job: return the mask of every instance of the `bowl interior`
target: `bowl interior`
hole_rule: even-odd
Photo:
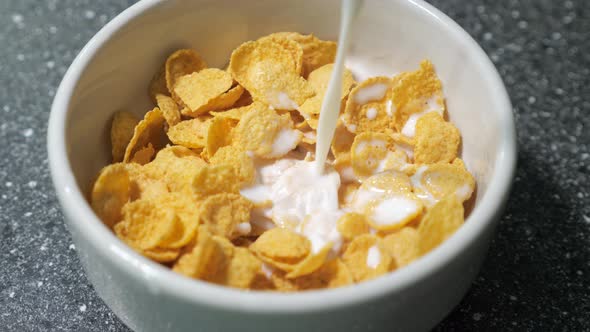
[[[73,94],[69,107],[66,126],[66,140],[68,156],[76,180],[83,193],[88,193],[92,182],[100,168],[110,162],[109,131],[111,115],[118,110],[128,110],[141,115],[153,106],[147,95],[147,86],[152,76],[171,52],[179,47],[192,47],[201,53],[210,66],[225,67],[232,50],[245,41],[277,31],[295,31],[314,34],[325,39],[337,40],[339,19],[339,1],[279,1],[269,0],[247,1],[192,1],[170,0],[160,2],[119,29],[97,52],[83,72]],[[470,41],[446,28],[445,23],[426,11],[403,1],[367,1],[358,19],[347,64],[358,80],[374,75],[391,75],[397,72],[416,69],[422,59],[431,59],[443,83],[450,119],[462,132],[462,156],[477,181],[477,200],[484,199],[499,152],[499,139],[502,135],[499,118],[502,100],[494,98],[495,87],[479,58],[466,46]]]

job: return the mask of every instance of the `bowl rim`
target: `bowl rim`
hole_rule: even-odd
[[[165,2],[165,0],[142,0],[123,11],[94,35],[77,56],[66,73],[57,91],[52,107],[49,121],[47,143],[50,170],[55,189],[70,230],[74,227],[90,245],[96,249],[95,254],[102,255],[130,277],[147,283],[146,289],[156,289],[161,293],[166,293],[190,303],[199,303],[210,307],[252,313],[299,313],[338,308],[368,301],[403,289],[426,278],[456,258],[489,227],[493,226],[508,196],[516,166],[516,135],[511,103],[505,87],[495,67],[474,39],[455,22],[433,6],[421,0],[410,0],[404,3],[408,10],[420,15],[425,15],[438,22],[445,31],[461,42],[467,53],[486,74],[481,78],[487,81],[498,105],[497,114],[503,133],[499,139],[499,149],[490,183],[486,193],[474,208],[465,224],[439,247],[405,267],[381,277],[348,287],[286,294],[271,292],[257,292],[238,290],[185,277],[138,254],[116,237],[95,215],[78,186],[69,163],[66,145],[65,130],[68,112],[73,93],[83,73],[100,48],[120,29],[153,7]]]

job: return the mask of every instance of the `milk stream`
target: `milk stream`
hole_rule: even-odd
[[[324,170],[325,164],[336,126],[340,109],[342,78],[345,57],[350,45],[350,32],[353,21],[359,11],[364,0],[343,0],[342,5],[340,27],[340,32],[336,57],[330,81],[322,104],[317,132],[316,150],[315,157],[315,168],[321,174]]]

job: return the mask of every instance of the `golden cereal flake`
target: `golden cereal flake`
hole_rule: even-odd
[[[342,118],[342,120],[350,132],[355,133],[359,133],[367,131],[372,132],[386,132],[394,127],[393,114],[389,109],[388,101],[391,100],[391,95],[392,79],[380,76],[367,79],[353,88],[347,100],[345,109]]]
[[[140,251],[157,248],[167,248],[168,244],[177,240],[182,236],[183,226],[173,209],[165,206],[159,206],[154,202],[147,200],[140,199],[126,204],[123,208],[123,220],[114,226],[114,230],[116,235],[130,246]]]
[[[196,149],[205,147],[206,143],[206,138],[209,126],[211,121],[198,118],[182,121],[168,129],[167,135],[171,142],[188,148],[194,148]]]
[[[180,122],[181,118],[179,109],[177,103],[170,97],[166,95],[162,94],[156,94],[155,97],[157,104],[159,108],[162,112],[164,118],[169,126],[173,126]]]
[[[227,256],[221,244],[212,237],[208,230],[204,227],[199,227],[197,239],[196,243],[190,252],[183,254],[172,267],[173,271],[189,277],[205,280],[214,280],[219,273],[225,269],[229,258]]]
[[[192,181],[192,185],[193,193],[201,197],[215,194],[226,193],[237,193],[239,184],[237,180],[236,170],[232,166],[225,164],[220,164],[218,165],[207,165],[198,169]]]
[[[422,213],[423,209],[423,202],[411,192],[397,194],[387,194],[380,197],[369,202],[365,208],[365,212],[369,223],[373,229],[380,231],[390,231],[399,229],[408,224]]]
[[[294,280],[298,289],[307,290],[313,289],[332,288],[346,286],[354,283],[352,275],[348,267],[343,263],[341,259],[337,258],[328,261],[316,271],[311,274],[298,278]]]
[[[280,269],[285,269],[286,265],[291,266],[290,271],[298,263],[310,254],[311,250],[311,244],[307,238],[292,231],[276,227],[265,232],[251,245],[250,249],[261,259],[265,262]]]
[[[355,175],[362,178],[367,177],[386,169],[381,164],[387,158],[391,143],[389,136],[385,134],[381,133],[363,132],[355,137],[351,149],[351,165]]]
[[[417,120],[416,127],[414,158],[416,163],[421,164],[448,163],[452,161],[456,158],[458,149],[460,142],[460,132],[454,125],[444,120],[441,115],[435,112],[431,112],[421,117]]]
[[[428,210],[422,220],[418,229],[419,239],[419,249],[420,255],[424,255],[442,243],[456,231],[464,223],[464,211],[463,204],[455,196],[451,195],[441,200]]]
[[[262,262],[246,248],[236,247],[238,248],[234,248],[233,255],[227,266],[226,271],[222,278],[220,278],[219,283],[232,287],[247,289],[253,284],[261,268]]]
[[[293,61],[296,73],[301,74],[303,61],[303,49],[300,44],[295,41],[276,34],[272,34],[258,39],[258,42],[264,43],[267,42],[273,42],[279,44],[290,53]]]
[[[182,100],[175,94],[175,87],[179,78],[199,71],[207,67],[206,63],[196,51],[189,49],[180,49],[169,56],[165,64],[165,75],[166,85],[174,100],[180,104]]]
[[[287,110],[294,110],[315,94],[313,89],[306,80],[297,73],[295,64],[292,60],[291,53],[280,44],[269,40],[267,41],[246,42],[233,51],[230,62],[229,70],[233,78],[251,94],[254,100],[262,101],[276,109]]]
[[[91,195],[91,206],[94,211],[107,227],[111,228],[122,219],[122,207],[129,201],[130,195],[130,175],[125,164],[121,163],[117,163],[105,167],[101,171],[93,187]]]
[[[319,114],[331,76],[333,68],[333,64],[327,64],[315,70],[309,75],[308,80],[313,87],[316,93],[314,97],[307,99],[298,110],[310,116]],[[355,84],[352,74],[349,70],[345,68],[342,78],[342,83],[341,100],[345,101],[351,89]]]
[[[144,165],[150,162],[154,156],[156,152],[154,148],[151,143],[148,143],[148,146],[141,149],[136,152],[133,157],[131,161],[132,163],[136,163],[142,165]]]
[[[385,248],[393,258],[398,268],[400,268],[409,264],[420,256],[419,245],[419,233],[414,227],[405,227],[396,232],[388,235],[383,238],[383,244]]]
[[[148,258],[160,263],[170,263],[175,261],[179,257],[180,253],[180,249],[169,249],[155,248],[141,251],[141,253]]]
[[[335,42],[321,40],[312,34],[308,35],[304,35],[294,32],[280,32],[271,34],[266,38],[284,38],[296,41],[303,48],[303,69],[302,76],[306,77],[316,69],[326,64],[333,63],[335,60],[337,45]]]
[[[154,103],[157,103],[157,99],[156,96],[160,94],[163,95],[169,95],[170,93],[168,89],[166,84],[165,69],[164,63],[160,68],[154,75],[149,85],[148,90],[148,94]]]
[[[184,105],[188,107],[191,111],[184,115],[196,116],[205,113],[213,108],[208,104],[229,90],[232,86],[233,80],[230,74],[225,71],[213,68],[208,68],[194,73],[179,77],[174,87],[174,91]]]
[[[215,117],[221,117],[239,121],[243,118],[242,117],[251,111],[256,111],[263,108],[267,108],[267,106],[260,102],[254,102],[244,106],[238,107],[223,111],[217,111],[209,113]]]
[[[225,146],[218,149],[210,159],[210,163],[214,165],[225,164],[231,165],[236,171],[238,180],[241,186],[251,185],[255,180],[256,174],[255,165],[253,159],[246,154],[246,152],[234,146]]]
[[[205,199],[199,208],[200,221],[204,224],[210,226],[211,232],[215,235],[222,236],[231,239],[244,235],[239,229],[240,225],[245,223],[249,224],[250,218],[250,212],[253,207],[251,202],[238,194],[223,193],[210,196]]]
[[[112,158],[113,162],[120,162],[122,161],[127,147],[133,136],[135,128],[139,122],[139,119],[132,113],[124,111],[119,111],[114,114],[112,122],[110,134],[112,151]]]
[[[368,224],[367,219],[363,214],[352,212],[350,212],[345,214],[338,220],[337,224],[337,228],[339,232],[345,241],[351,241],[356,237],[360,235],[369,233],[370,229]]]
[[[233,129],[234,125],[234,121],[230,119],[222,117],[214,117],[211,122],[208,128],[206,140],[205,150],[208,157],[212,156],[221,148],[230,145],[232,142],[231,137],[232,139],[231,133]]]
[[[395,264],[389,254],[385,249],[380,239],[373,235],[365,234],[357,237],[349,244],[342,256],[342,259],[350,271],[355,281],[358,282],[375,278],[388,272]]]
[[[205,105],[200,109],[201,114],[197,115],[194,111],[193,113],[189,108],[184,108],[182,114],[188,116],[194,117],[207,112],[226,110],[230,108],[236,104],[240,97],[245,91],[243,87],[237,84],[236,86],[216,97],[212,99]]]
[[[247,114],[243,116],[235,130],[235,135],[234,144],[247,151],[251,151],[256,156],[264,158],[278,158],[283,156],[296,147],[302,137],[302,133],[293,129],[293,125],[289,114],[280,115],[275,111],[261,104],[256,109],[250,110]]]
[[[326,260],[331,250],[333,245],[332,243],[328,243],[321,249],[317,253],[313,253],[309,255],[295,266],[292,271],[286,274],[286,278],[292,279],[295,278],[311,274],[322,266]]]
[[[166,136],[164,132],[164,124],[165,120],[161,110],[157,107],[146,113],[143,119],[137,125],[134,130],[133,136],[130,141],[125,151],[123,162],[129,162],[137,151],[147,146],[151,143],[153,147],[157,150],[163,147],[166,141]]]
[[[355,138],[355,135],[348,130],[342,121],[338,121],[335,131],[333,140],[331,146],[331,150],[333,154],[337,159],[340,154],[346,154],[350,152]]]
[[[393,105],[396,110],[394,114],[395,124],[397,131],[403,131],[403,127],[413,114],[415,116],[427,111],[432,110],[437,110],[444,114],[445,106],[444,97],[442,91],[442,85],[435,72],[432,63],[426,60],[421,62],[419,69],[413,72],[409,72],[403,73],[394,78],[394,85],[392,91],[392,95]]]
[[[196,153],[189,149],[181,146],[172,146],[164,149],[159,152],[154,160],[148,164],[144,166],[145,172],[150,178],[163,180],[171,191],[175,191],[188,193],[192,192],[192,185],[194,178],[201,168],[207,165]]]
[[[438,164],[424,165],[417,168],[412,176],[414,191],[418,197],[423,198],[429,205],[448,196],[454,196],[463,202],[470,198],[475,188],[475,181],[473,177],[465,168],[461,160],[457,159],[451,164]]]

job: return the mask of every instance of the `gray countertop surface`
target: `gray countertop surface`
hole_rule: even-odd
[[[508,89],[514,108],[518,134],[519,153],[517,174],[509,202],[480,274],[459,306],[437,327],[435,331],[590,331],[590,4],[585,0],[431,0],[433,4],[458,22],[479,42],[498,68]],[[48,171],[46,145],[46,128],[52,99],[63,74],[81,48],[102,26],[134,2],[127,0],[1,0],[0,8],[0,331],[124,331],[128,330],[94,292],[81,268],[55,196]]]

